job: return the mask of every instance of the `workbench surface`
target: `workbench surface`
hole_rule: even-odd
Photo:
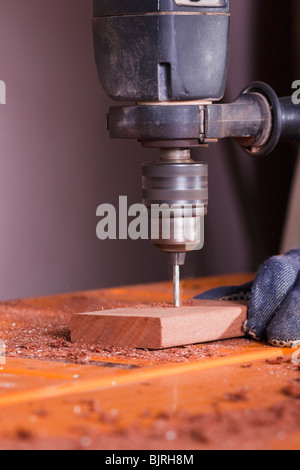
[[[131,305],[171,302],[172,288],[170,282],[143,286],[117,288],[0,303],[0,339],[6,346],[5,364],[0,365],[0,449],[103,449],[107,450],[144,449],[154,450],[237,449],[300,449],[300,367],[290,359],[295,350],[278,349],[245,338],[159,351],[106,349],[71,343],[69,325],[72,314]],[[242,275],[183,281],[184,298],[188,299],[209,288],[221,285],[241,284],[249,280],[252,276]]]

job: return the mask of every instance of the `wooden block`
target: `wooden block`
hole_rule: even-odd
[[[199,305],[183,307],[179,309],[155,307],[147,308],[130,308],[75,314],[72,319],[71,326],[71,337],[73,342],[80,341],[102,347],[117,347],[124,348],[128,347],[146,349],[160,349],[191,344],[201,343],[245,336],[242,328],[247,316],[247,305],[243,303],[220,301],[199,301]]]

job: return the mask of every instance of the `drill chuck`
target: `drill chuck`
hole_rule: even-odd
[[[165,150],[161,151],[161,161],[143,164],[143,203],[148,209],[148,213],[151,220],[151,236],[152,242],[159,250],[169,253],[184,253],[202,248],[204,241],[204,216],[207,212],[208,198],[208,168],[206,163],[197,163],[190,159],[188,150]],[[171,157],[168,162],[167,155]]]

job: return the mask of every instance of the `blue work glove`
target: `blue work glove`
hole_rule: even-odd
[[[249,300],[248,318],[244,326],[245,332],[258,341],[267,341],[275,346],[297,348],[300,344],[300,249],[295,249],[284,255],[273,257],[263,264],[258,271],[254,282],[242,286],[224,287],[214,289],[196,297],[196,299],[225,300]]]

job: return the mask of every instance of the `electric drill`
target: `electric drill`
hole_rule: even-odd
[[[300,138],[300,108],[292,103],[291,97],[279,99],[271,87],[261,82],[255,82],[243,90],[239,97],[231,104],[217,104],[224,96],[227,76],[230,26],[230,9],[229,0],[94,0],[94,15],[93,24],[95,56],[101,83],[107,94],[116,101],[126,101],[129,105],[112,107],[108,114],[108,129],[112,138],[137,139],[143,146],[161,149],[158,161],[143,165],[143,199],[156,230],[152,242],[157,248],[166,253],[173,267],[174,306],[180,306],[179,266],[184,264],[186,253],[203,247],[204,219],[208,204],[208,163],[192,161],[190,153],[191,148],[205,146],[227,137],[233,137],[249,155],[264,156],[272,152],[279,140],[298,142]],[[166,219],[169,224],[169,230],[164,230]],[[159,207],[159,211],[152,211],[153,207]]]

